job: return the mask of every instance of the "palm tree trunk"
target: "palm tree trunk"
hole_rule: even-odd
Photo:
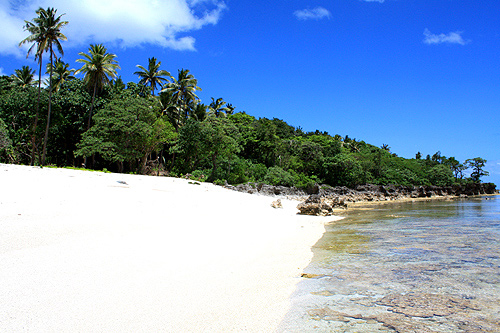
[[[88,121],[87,131],[88,130],[90,129],[91,121],[93,110],[95,98],[96,95],[97,83],[95,83],[94,86],[93,94],[92,98],[90,111]]]
[[[39,58],[40,67],[39,72],[38,94],[37,105],[34,123],[33,128],[32,141],[32,145],[31,166],[33,166],[34,165],[36,148],[36,131],[38,120],[39,114],[39,110],[41,91],[41,81],[42,61],[42,53],[40,53]]]
[[[43,166],[45,165],[46,153],[47,143],[48,139],[48,135],[50,124],[51,110],[51,106],[52,84],[53,62],[53,56],[52,43],[50,46],[50,59],[51,67],[50,65],[49,84],[49,100],[48,107],[47,122],[44,140],[42,157],[42,161],[41,165]]]
[[[90,128],[92,115],[94,104],[96,92],[97,87],[97,83],[95,83],[91,102],[91,106],[89,115],[87,127],[87,132]],[[84,160],[84,165],[86,169],[87,167],[87,158],[85,155]],[[94,158],[93,161],[94,163]],[[93,162],[92,164],[94,164]],[[93,168],[93,165],[92,166]]]

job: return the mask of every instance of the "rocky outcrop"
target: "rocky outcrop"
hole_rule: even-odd
[[[314,193],[314,189],[311,191],[306,191],[293,187],[279,186],[275,186],[259,183],[248,183],[235,186],[229,185],[225,186],[225,187],[236,191],[254,194],[259,194],[271,196],[299,197],[307,196]],[[317,187],[316,191],[320,190],[319,189],[318,184]]]
[[[313,194],[306,199],[305,202],[299,204],[297,207],[302,215],[306,215],[327,216],[332,215],[333,211],[331,204],[327,202],[326,198],[320,196],[316,194]]]
[[[445,187],[429,186],[411,187],[390,185],[386,186],[378,185],[360,185],[353,189],[345,187],[334,187],[324,186],[320,187],[319,193],[312,195],[304,202],[297,206],[301,214],[308,215],[325,215],[325,212],[332,212],[336,208],[346,208],[349,203],[360,202],[377,202],[399,200],[417,198],[447,197],[464,197],[476,195],[492,194],[496,193],[496,188],[495,184],[489,183],[484,184],[476,184],[458,185]]]
[[[333,209],[346,208],[349,203],[360,202],[378,202],[418,198],[449,197],[464,197],[476,195],[492,194],[496,193],[496,185],[492,183],[482,183],[480,184],[472,183],[464,185],[457,185],[440,187],[436,186],[424,186],[412,187],[414,186],[378,185],[368,184],[350,188],[343,186],[332,187],[327,185],[315,185],[305,190],[294,187],[277,186],[273,186],[260,183],[248,183],[235,186],[226,185],[227,188],[242,192],[272,196],[280,196],[290,198],[306,200],[297,206],[301,215],[332,215]]]

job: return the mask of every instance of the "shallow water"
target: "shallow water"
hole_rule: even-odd
[[[310,276],[300,283],[292,299],[292,308],[280,327],[282,332],[500,332],[500,196],[484,198],[380,205],[368,210],[359,210],[349,213],[344,220],[327,225],[325,234],[313,248],[314,258],[305,271]]]

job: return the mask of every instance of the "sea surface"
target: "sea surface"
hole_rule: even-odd
[[[279,328],[281,332],[500,332],[500,195],[470,199],[447,200],[379,205],[348,212],[345,219],[327,225],[325,233],[313,248],[314,258],[304,272],[308,275],[299,284],[293,296],[291,309]]]

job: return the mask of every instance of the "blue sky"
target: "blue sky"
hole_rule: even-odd
[[[439,151],[446,156],[454,156],[460,161],[479,156],[488,160],[487,169],[491,175],[483,180],[500,184],[500,36],[500,1],[432,0],[332,0],[328,1],[294,0],[254,1],[218,0],[84,0],[22,1],[0,0],[0,74],[9,75],[24,64],[37,68],[33,58],[25,59],[26,49],[16,46],[26,35],[22,28],[24,20],[32,20],[36,8],[52,6],[70,22],[64,32],[69,40],[63,44],[65,51],[64,60],[77,68],[78,52],[86,52],[90,43],[104,43],[110,52],[115,53],[122,69],[118,72],[126,82],[139,80],[133,74],[137,64],[147,66],[147,59],[153,56],[162,61],[162,68],[176,75],[178,69],[187,68],[194,74],[203,90],[198,95],[207,105],[212,97],[222,97],[238,109],[257,117],[279,118],[306,131],[318,130],[362,140],[378,146],[389,144],[392,152],[411,159],[419,150],[424,156]]]

